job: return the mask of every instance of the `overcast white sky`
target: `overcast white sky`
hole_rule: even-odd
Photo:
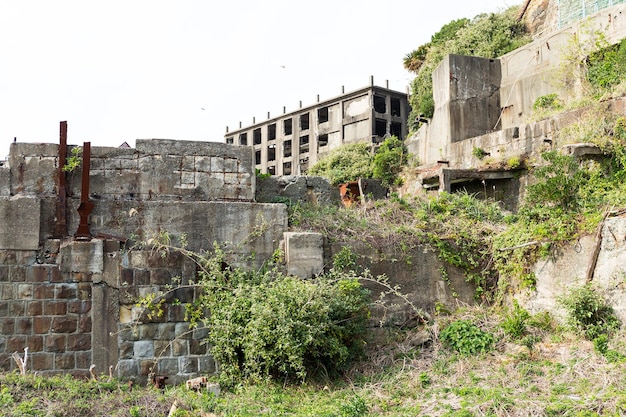
[[[454,19],[500,10],[522,2],[518,0],[376,1],[368,0],[319,0],[308,2],[281,0],[252,1],[246,0],[211,1],[207,0],[100,0],[0,0],[0,159],[4,159],[15,136],[19,142],[59,142],[59,121],[68,121],[68,143],[77,145],[90,140],[93,146],[118,146],[125,141],[133,147],[137,138],[223,141],[226,125],[233,129],[251,124],[253,115],[258,122],[282,113],[283,105],[290,111],[297,109],[301,99],[304,106],[315,103],[317,93],[322,100],[338,95],[343,84],[348,91],[367,86],[371,74],[376,84],[383,86],[388,79],[390,88],[405,91],[412,77],[402,66],[402,57],[429,39],[443,25]]]

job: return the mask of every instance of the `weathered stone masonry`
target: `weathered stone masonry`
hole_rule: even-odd
[[[70,236],[55,236],[58,165],[58,144],[12,144],[8,165],[0,166],[0,347],[0,368],[15,369],[11,354],[29,348],[29,369],[47,373],[86,374],[92,362],[98,372],[108,373],[109,367],[115,367],[118,376],[145,381],[150,373],[168,375],[172,384],[216,369],[204,343],[206,329],[190,330],[184,319],[184,306],[166,305],[162,316],[151,319],[135,306],[136,298],[162,289],[178,276],[183,284],[195,276],[195,263],[175,253],[165,258],[150,251],[129,247],[124,242],[146,240],[153,232],[166,231],[175,237],[186,234],[190,249],[209,249],[215,241],[228,244],[234,253],[257,255],[252,262],[259,263],[275,250],[287,226],[285,205],[254,203],[255,183],[251,149],[212,143],[165,140],[138,140],[136,149],[92,148],[90,170],[90,200],[96,204],[90,218],[90,230],[94,238],[89,241],[76,241]],[[68,175],[68,234],[73,235],[80,219],[75,209],[80,201],[80,169]],[[193,300],[193,290],[180,290],[172,295],[183,302]],[[264,227],[263,235],[251,237],[251,231]]]

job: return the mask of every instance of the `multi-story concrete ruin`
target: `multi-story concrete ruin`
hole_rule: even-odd
[[[403,140],[408,134],[407,119],[410,111],[407,98],[407,94],[374,85],[372,77],[369,86],[331,98],[297,110],[274,118],[268,116],[268,120],[225,133],[226,144],[254,147],[255,167],[261,172],[276,175],[302,175],[325,154],[331,150],[345,144],[360,142],[378,143],[391,134]]]

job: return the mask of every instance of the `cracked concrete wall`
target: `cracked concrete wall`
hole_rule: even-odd
[[[518,296],[521,305],[533,313],[541,311],[548,311],[559,317],[564,317],[564,312],[558,304],[558,298],[568,293],[571,289],[584,285],[586,281],[587,270],[591,263],[596,244],[601,244],[591,283],[614,309],[616,313],[622,322],[626,321],[626,218],[623,214],[619,216],[607,218],[603,226],[599,242],[592,236],[585,236],[576,241],[554,251],[549,258],[537,262],[533,269],[536,279],[536,289],[527,291]]]
[[[339,204],[340,200],[339,189],[330,185],[329,181],[323,177],[305,176],[271,176],[273,177],[264,178],[257,181],[256,198],[257,202],[279,202],[302,203],[320,204],[324,205],[329,204]]]

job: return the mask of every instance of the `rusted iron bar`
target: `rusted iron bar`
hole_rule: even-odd
[[[58,195],[56,211],[55,237],[62,238],[68,235],[67,224],[67,197],[66,174],[63,169],[66,163],[67,155],[67,121],[60,121],[60,140],[58,152],[58,170],[57,193]]]
[[[92,236],[89,229],[88,217],[94,207],[93,202],[89,201],[89,189],[90,167],[90,142],[83,142],[82,163],[81,197],[81,202],[77,210],[79,214],[80,218],[79,226],[74,236],[77,240],[91,240]]]

